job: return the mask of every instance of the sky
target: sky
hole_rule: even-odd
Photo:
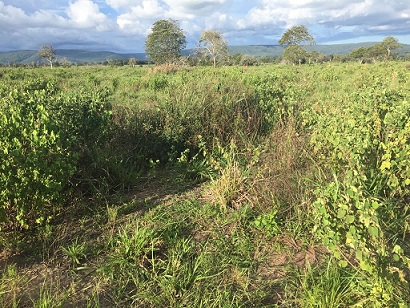
[[[133,53],[144,52],[144,44],[153,24],[160,19],[173,19],[178,21],[181,29],[185,32],[188,48],[194,48],[197,44],[203,30],[218,30],[230,45],[277,45],[280,38],[285,31],[293,26],[305,25],[318,44],[329,44],[363,42],[379,42],[388,36],[395,36],[401,43],[410,44],[410,0],[249,0],[70,0],[0,0],[0,51],[23,50],[38,50],[41,45],[53,45],[54,49],[71,49],[104,50],[125,53]]]

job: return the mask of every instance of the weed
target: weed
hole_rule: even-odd
[[[86,257],[85,252],[86,248],[86,244],[84,243],[79,243],[77,238],[76,240],[66,247],[61,248],[63,253],[67,256],[68,256],[71,261],[72,265],[75,266],[81,264],[81,260],[85,258]]]
[[[311,267],[309,264],[300,277],[300,305],[303,307],[327,307],[331,308],[342,307],[349,307],[354,305],[360,301],[363,297],[363,295],[359,285],[357,285],[357,274],[353,271],[344,269],[338,266],[331,258],[324,269]]]
[[[19,290],[22,284],[26,278],[19,275],[17,268],[15,264],[11,264],[6,266],[1,274],[0,281],[0,303],[2,307],[18,307],[21,299],[19,294]]]

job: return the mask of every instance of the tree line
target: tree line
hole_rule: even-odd
[[[345,57],[341,56],[326,56],[321,54],[316,51],[308,52],[306,47],[315,44],[315,40],[304,25],[299,25],[291,28],[284,32],[279,41],[279,45],[285,48],[281,60],[282,61],[289,64],[299,64],[316,62],[326,62],[334,60],[346,61],[353,60],[358,60],[362,63],[369,62],[374,62],[392,59],[395,51],[401,47],[397,39],[391,36],[386,37],[383,41],[368,48],[362,47],[355,50]],[[181,52],[186,46],[186,39],[183,31],[179,26],[177,20],[160,20],[155,22],[149,35],[145,43],[145,49],[149,58],[153,63],[157,64],[176,63],[180,58]],[[215,30],[204,30],[200,36],[198,46],[190,56],[196,59],[198,63],[207,62],[206,59],[211,60],[212,65],[216,66],[218,62],[224,62],[229,56],[227,44],[221,33]],[[242,59],[245,65],[253,64],[252,58]]]
[[[182,57],[182,52],[186,47],[186,37],[177,20],[169,19],[167,20],[159,20],[154,23],[145,42],[145,50],[149,62],[157,65],[170,64],[201,65],[211,65],[215,67],[219,64],[230,65],[255,65],[262,63],[280,61],[287,64],[300,65],[306,63],[320,63],[334,61],[357,61],[361,63],[368,63],[393,59],[397,58],[395,51],[401,47],[397,39],[391,36],[386,37],[382,42],[367,48],[363,47],[354,50],[347,56],[335,55],[326,56],[316,51],[308,51],[307,46],[316,44],[314,38],[304,25],[295,26],[287,30],[278,41],[284,49],[282,57],[254,57],[247,55],[230,55],[227,42],[218,30],[204,30],[201,34],[196,48],[187,56]],[[52,69],[56,56],[56,52],[52,45],[43,45],[37,54],[46,60]],[[133,58],[126,60],[107,60],[105,64],[115,66],[127,64],[131,66],[143,63]]]

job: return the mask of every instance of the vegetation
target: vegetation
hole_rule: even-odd
[[[42,45],[38,53],[38,55],[48,61],[51,69],[53,66],[53,61],[54,61],[56,56],[56,52],[53,47],[52,45]]]
[[[309,33],[305,26],[301,25],[302,26],[295,26],[286,31],[279,40],[279,44],[286,47],[286,48],[283,54],[283,59],[293,64],[302,64],[303,60],[307,58],[308,54],[302,46],[306,44],[310,45],[314,44],[314,39]]]
[[[271,64],[252,67],[224,67],[116,66],[36,68],[0,68],[0,185],[4,188],[0,196],[1,225],[0,242],[0,305],[4,307],[34,306],[131,307],[405,307],[409,305],[410,248],[409,244],[410,126],[410,73],[405,62],[382,62],[371,65],[352,63],[331,63],[324,65],[287,66]]]
[[[382,60],[390,60],[393,54],[391,53],[395,50],[401,48],[401,46],[396,38],[390,36],[385,38],[382,42],[371,46],[367,48],[363,47],[353,50],[351,54],[350,53],[350,58],[358,60],[362,63],[369,62],[374,62]]]
[[[208,56],[212,59],[214,68],[216,66],[218,58],[225,58],[229,55],[227,44],[222,35],[222,34],[217,31],[213,30],[205,30],[201,35],[199,42],[199,46],[197,49],[197,53],[199,56],[203,56],[207,57]]]
[[[186,46],[186,39],[184,34],[177,21],[169,19],[171,20],[160,20],[154,23],[151,34],[150,32],[145,43],[145,51],[151,61],[157,64],[175,63],[179,57],[181,52]]]

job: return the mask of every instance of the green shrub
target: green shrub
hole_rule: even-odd
[[[374,85],[363,88],[360,92],[354,93],[342,108],[319,116],[313,130],[311,141],[324,175],[314,193],[315,199],[313,206],[316,217],[315,232],[340,261],[340,265],[347,266],[348,262],[357,262],[364,271],[373,276],[381,278],[386,285],[380,289],[376,295],[386,304],[390,305],[393,299],[387,296],[390,283],[398,286],[404,283],[404,274],[410,270],[410,260],[404,251],[406,245],[405,241],[409,228],[409,205],[408,201],[410,178],[409,160],[410,146],[409,98],[397,90],[388,90],[387,82],[375,76]]]
[[[85,162],[93,156],[97,148],[101,146],[109,130],[110,109],[105,100],[104,92],[94,91],[62,92],[52,83],[39,80],[30,82],[12,90],[6,95],[0,98],[0,108],[1,112],[0,121],[0,185],[2,189],[0,197],[0,215],[2,221],[7,220],[16,223],[25,228],[49,219],[53,208],[63,201],[61,193],[68,188],[69,184],[76,184],[76,177],[89,167]]]
[[[23,228],[28,228],[28,224],[34,220],[40,222],[48,217],[46,209],[52,205],[58,198],[60,193],[75,171],[76,161],[76,155],[68,151],[64,137],[59,130],[47,107],[47,92],[43,90],[37,90],[32,93],[22,93],[14,89],[7,97],[2,98],[3,111],[0,120],[0,128],[1,132],[0,141],[0,185],[2,189],[0,203],[0,212],[2,219],[13,217]]]

